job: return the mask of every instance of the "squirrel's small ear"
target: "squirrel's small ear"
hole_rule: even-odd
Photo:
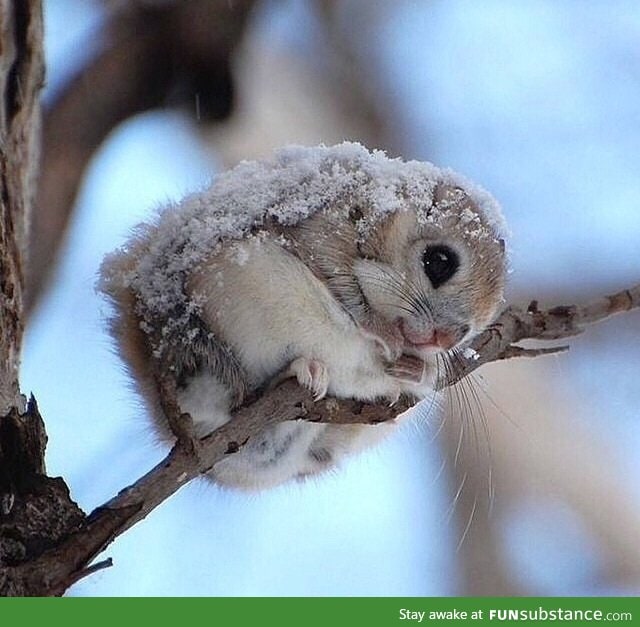
[[[506,249],[506,244],[504,239],[503,238],[499,238],[498,243],[500,247],[500,251],[504,254]]]

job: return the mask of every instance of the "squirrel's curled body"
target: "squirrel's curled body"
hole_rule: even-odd
[[[311,148],[319,168],[331,166],[328,177],[341,181],[329,202],[314,190],[305,192],[316,204],[296,222],[264,210],[233,236],[207,240],[203,226],[220,225],[229,209],[208,212],[193,206],[169,209],[176,214],[147,227],[123,250],[104,261],[102,288],[116,304],[111,330],[158,424],[165,424],[152,372],[158,363],[171,370],[177,381],[179,408],[191,415],[198,434],[203,435],[225,424],[246,393],[259,390],[285,371],[320,396],[394,400],[402,393],[422,398],[434,391],[437,355],[472,337],[490,321],[501,299],[504,270],[503,245],[495,227],[466,192],[430,170],[422,172],[426,185],[421,206],[411,200],[402,182],[402,162],[393,162],[401,171],[398,193],[404,202],[378,216],[370,195],[357,195],[352,174],[364,171],[363,190],[374,178],[365,165],[372,155],[360,147]],[[379,441],[394,425],[324,425],[302,422],[284,422],[253,436],[240,450],[214,466],[209,475],[218,483],[241,488],[264,488],[326,470],[351,453]],[[279,164],[288,177],[299,162]],[[302,169],[302,181],[308,181],[309,173]],[[378,166],[383,158],[374,153]]]

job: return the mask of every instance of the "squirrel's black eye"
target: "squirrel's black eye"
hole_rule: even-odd
[[[423,263],[425,272],[435,290],[436,289],[450,279],[455,273],[459,266],[459,259],[455,251],[444,245],[437,245],[427,247],[423,255]]]

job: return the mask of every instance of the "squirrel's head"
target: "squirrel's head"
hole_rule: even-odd
[[[397,328],[404,339],[405,351],[420,356],[431,353],[446,351],[466,341],[484,329],[494,318],[502,301],[506,270],[504,240],[474,200],[460,187],[440,183],[435,188],[431,205],[427,210],[417,209],[409,204],[404,208],[389,214],[374,227],[359,247],[360,255],[354,263],[353,271],[368,306]]]

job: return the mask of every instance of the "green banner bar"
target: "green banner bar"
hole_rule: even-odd
[[[52,599],[0,599],[0,616],[4,624],[46,624],[63,620],[65,626],[84,625],[107,622],[118,627],[129,624],[166,625],[176,627],[196,621],[205,626],[262,625],[326,627],[335,625],[412,627],[416,625],[426,626],[447,625],[517,625],[532,624],[593,625],[597,623],[620,623],[640,626],[640,598],[620,597],[610,598],[527,598],[74,598]]]

